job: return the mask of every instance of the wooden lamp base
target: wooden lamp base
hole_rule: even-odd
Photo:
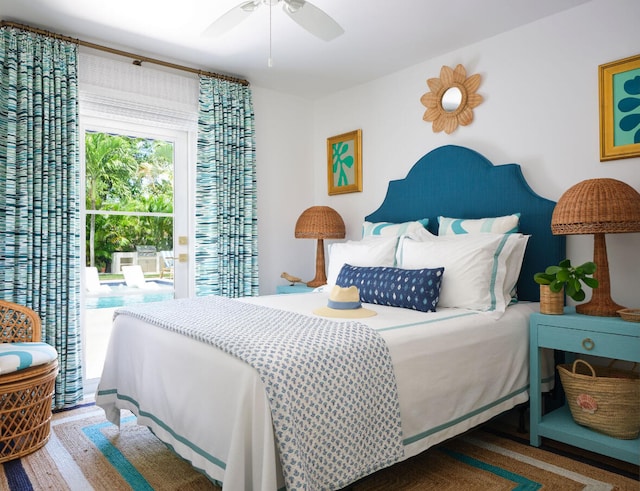
[[[327,284],[327,279],[325,271],[325,263],[324,246],[323,239],[319,238],[317,241],[316,262],[316,274],[314,279],[306,283],[307,286],[314,288]]]
[[[616,311],[626,308],[612,301],[610,290],[610,279],[606,247],[605,235],[601,233],[594,234],[594,262],[597,267],[593,277],[598,280],[599,286],[592,290],[592,296],[590,301],[576,306],[576,312],[585,315],[609,317],[615,317],[619,315]]]

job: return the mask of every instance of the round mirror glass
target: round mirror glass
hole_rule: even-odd
[[[442,107],[446,112],[453,112],[458,109],[462,101],[462,94],[461,90],[457,87],[449,87],[445,92],[442,97],[441,101]]]

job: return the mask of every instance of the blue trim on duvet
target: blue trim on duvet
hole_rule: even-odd
[[[226,471],[226,463],[205,451],[182,436],[177,434],[174,430],[161,420],[151,413],[141,410],[138,402],[134,399],[132,397],[121,394],[115,389],[97,391],[97,396],[102,396],[115,395],[116,399],[128,402],[132,404],[137,408],[138,416],[146,417],[153,421],[160,427],[172,435],[172,437],[206,459],[213,464]]]
[[[108,390],[100,390],[95,396],[106,396],[115,395],[116,399],[129,402],[137,408],[138,412],[138,416],[143,416],[149,418],[172,435],[177,440],[203,457],[214,465],[226,471],[226,463],[210,454],[183,437],[179,435],[165,423],[151,413],[141,410],[138,402],[131,397],[118,393],[117,389],[110,389]],[[207,478],[217,486],[222,487],[223,483],[209,476],[205,470],[198,468],[191,463],[192,466],[207,476]],[[162,441],[163,443],[171,448],[171,450],[184,459],[187,460],[184,456],[180,455],[170,443]],[[277,491],[286,491],[286,487],[277,488]],[[154,433],[153,428],[148,428]]]
[[[416,322],[412,323],[399,325],[376,329],[377,332],[381,332],[400,329],[407,328],[439,322],[444,320],[448,320],[474,315],[479,315],[481,312],[471,311],[444,317],[440,317],[425,321]]]
[[[170,433],[174,438],[205,458],[213,464],[223,469],[226,469],[226,463],[206,452],[183,437],[177,434],[167,425],[152,414],[141,410],[138,402],[131,397],[119,394],[115,388],[108,390],[102,390],[98,392],[97,396],[115,395],[117,399],[129,402],[137,408],[140,416],[146,417],[152,420],[161,427]],[[528,390],[530,385],[528,385],[472,412],[446,423],[403,440],[403,445],[406,446],[460,423],[512,398]],[[410,327],[415,325],[431,323],[432,321],[410,324],[402,326],[396,326],[396,328],[405,327]],[[450,317],[450,318],[478,314],[476,313],[466,313]],[[210,480],[215,484],[222,485],[217,480],[208,476]],[[174,452],[176,451],[169,443],[165,442]],[[277,491],[284,491],[285,488],[281,488]],[[206,471],[199,469],[201,471],[206,475]]]
[[[529,386],[527,385],[493,402],[453,420],[425,431],[413,436],[407,438],[403,440],[403,445],[406,446],[453,426],[471,418],[504,402],[528,390]]]
[[[494,253],[493,259],[493,263],[492,272],[489,291],[491,300],[491,306],[490,311],[495,311],[497,302],[496,285],[497,273],[499,261],[499,258],[508,239],[510,235],[504,234],[499,244]]]
[[[410,437],[403,439],[403,445],[406,446],[460,423],[496,406],[528,390],[529,384],[491,403],[458,418]],[[414,327],[448,320],[482,314],[479,312],[471,311],[453,315],[446,317],[441,317],[429,320],[377,329],[378,332]]]

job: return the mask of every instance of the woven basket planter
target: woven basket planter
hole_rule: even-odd
[[[581,359],[576,359],[572,365],[566,364],[557,366],[568,404],[574,420],[579,424],[613,437],[621,439],[636,439],[640,433],[640,374],[634,371],[612,368],[610,363],[609,367],[593,366]]]
[[[0,376],[0,463],[21,457],[33,452],[46,444],[50,434],[50,423],[52,412],[52,400],[58,368],[57,360],[44,365],[41,365]]]
[[[550,290],[549,285],[540,285],[540,313],[545,314],[559,315],[564,313],[564,289],[557,293]]]

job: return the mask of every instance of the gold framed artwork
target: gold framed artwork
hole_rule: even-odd
[[[327,139],[327,165],[328,187],[328,194],[332,195],[362,191],[362,160],[361,156],[362,138],[362,130],[360,129],[354,131],[331,137]]]
[[[635,157],[640,157],[640,54],[605,64],[599,66],[600,154],[601,161]]]

